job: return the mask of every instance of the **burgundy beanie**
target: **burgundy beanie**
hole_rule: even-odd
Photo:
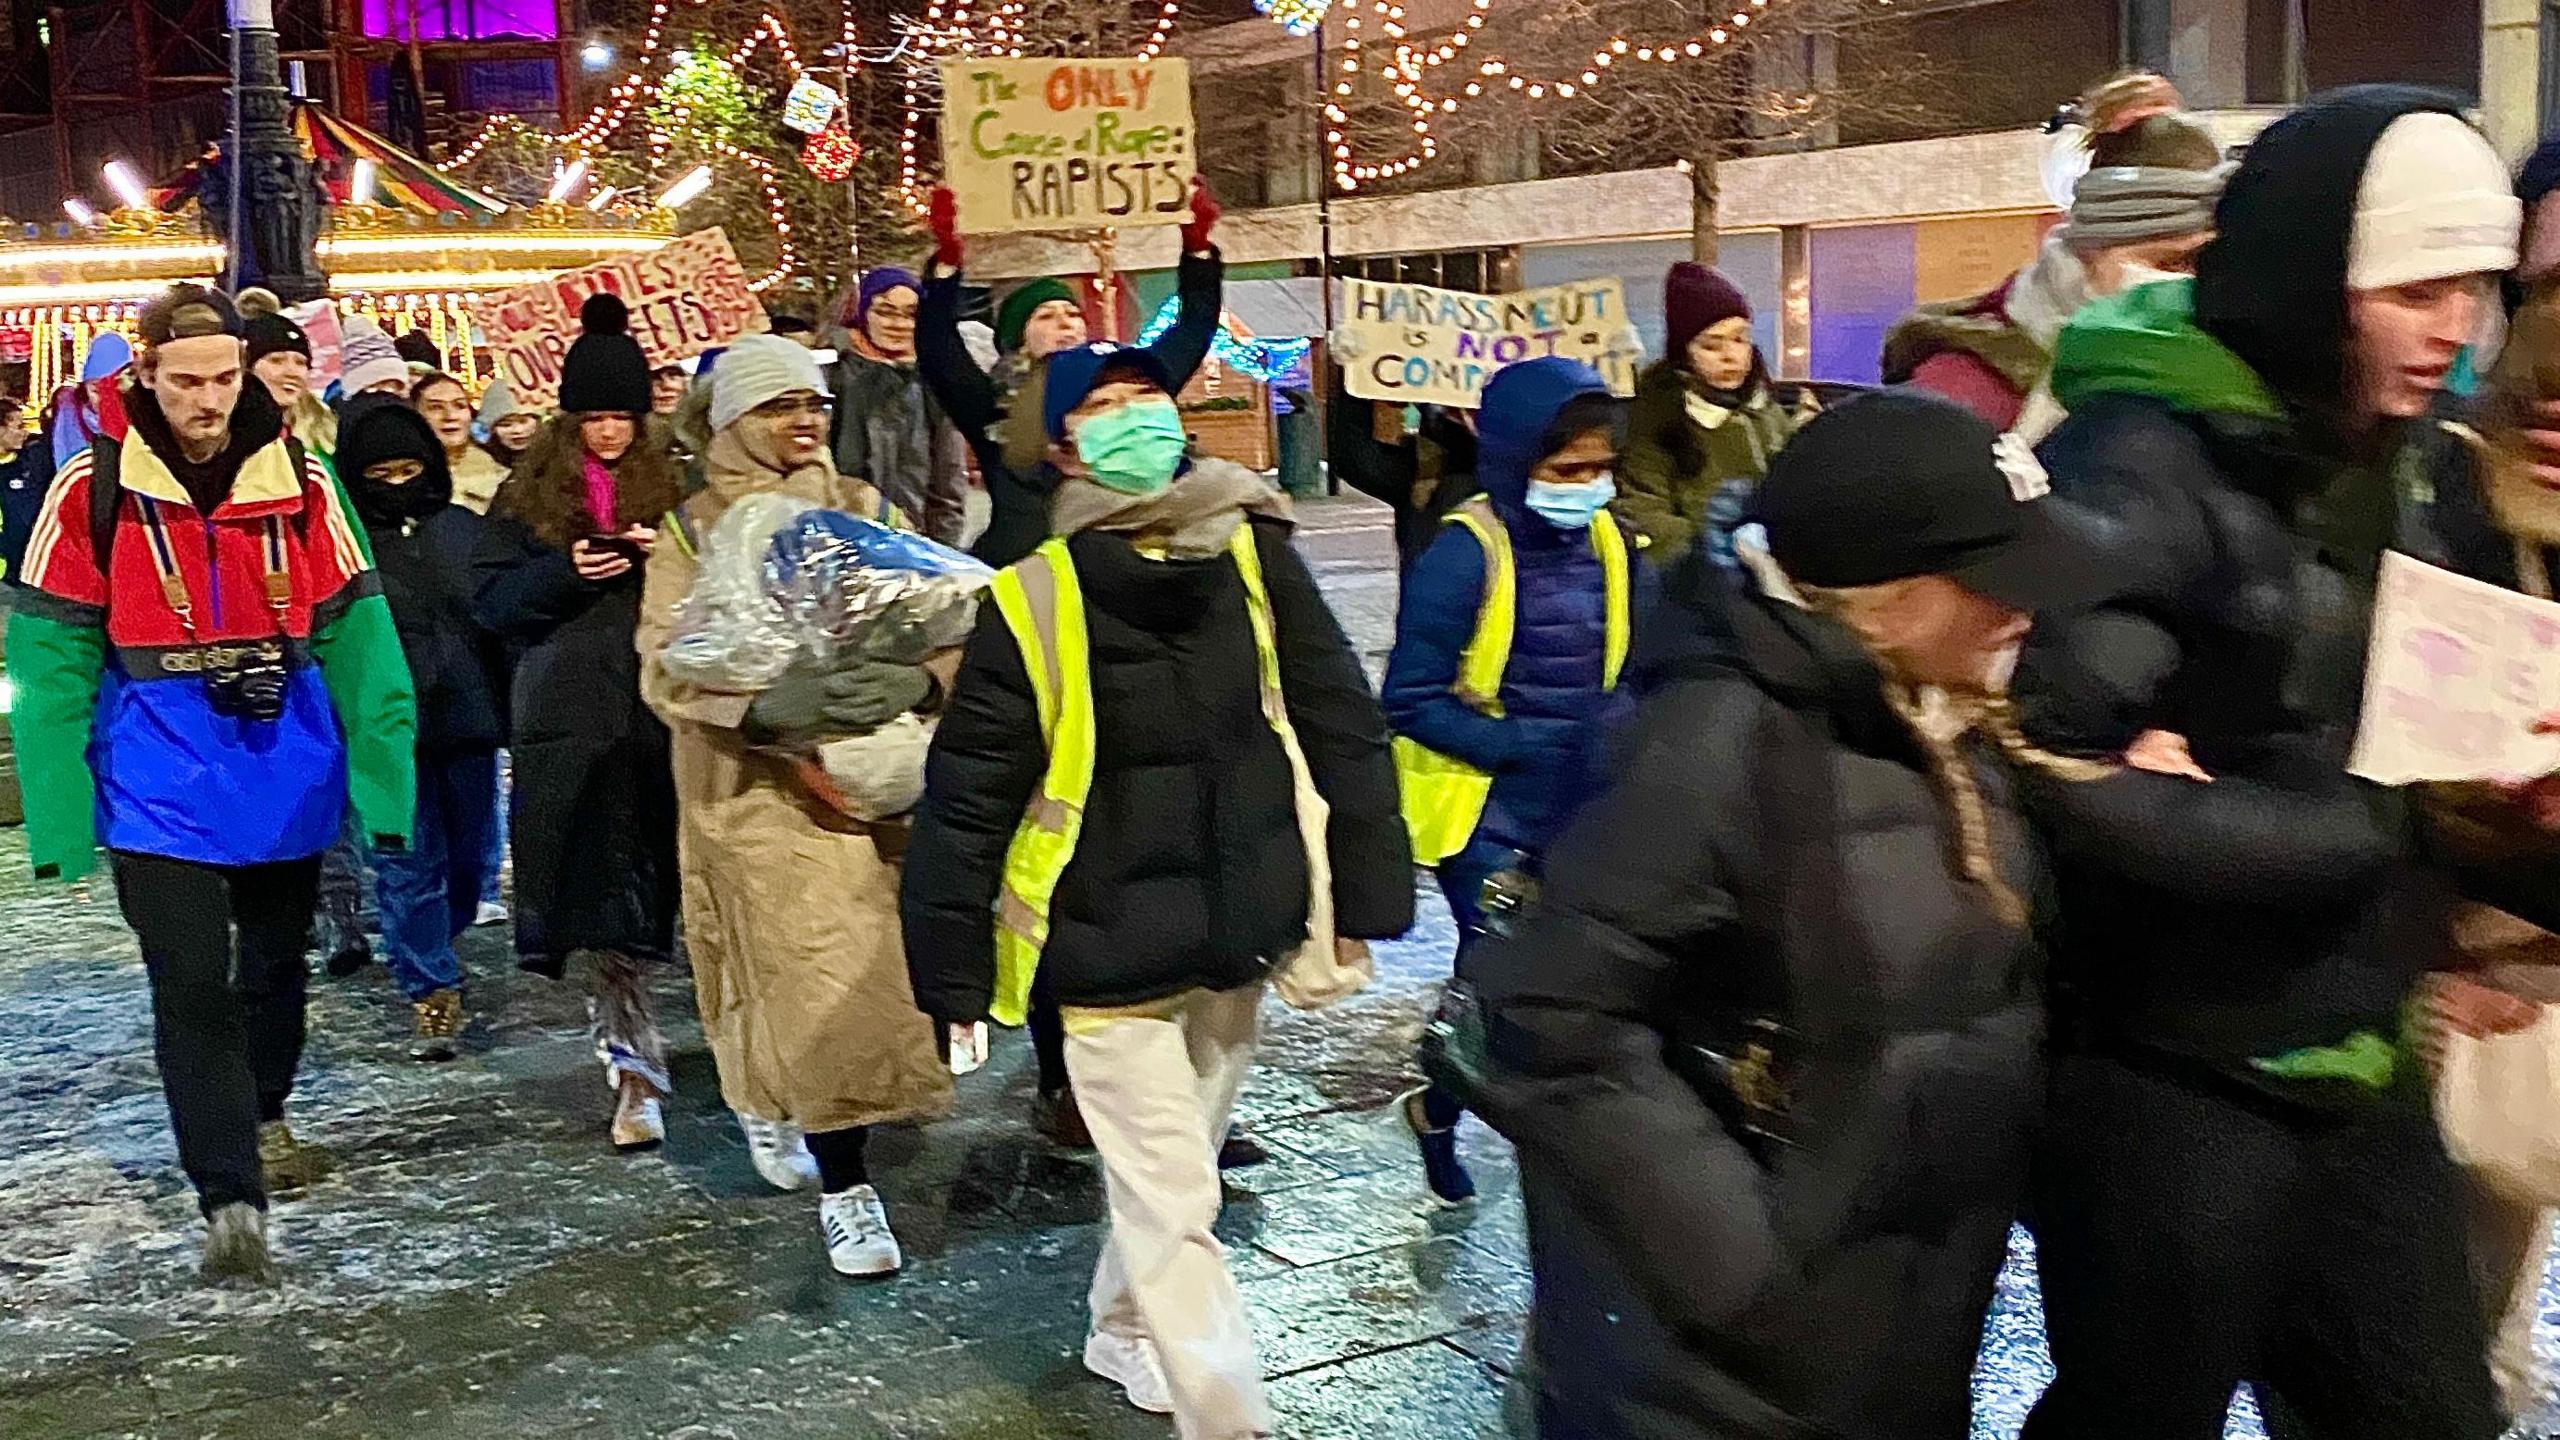
[[[1700,333],[1717,323],[1730,318],[1751,318],[1750,304],[1741,291],[1720,273],[1692,260],[1675,263],[1666,276],[1664,305],[1668,332],[1667,354],[1676,361]]]

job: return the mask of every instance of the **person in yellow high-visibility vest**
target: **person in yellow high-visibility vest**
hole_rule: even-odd
[[[1455,509],[1407,576],[1382,695],[1394,731],[1405,816],[1416,862],[1434,867],[1458,925],[1461,949],[1482,926],[1480,900],[1488,879],[1504,871],[1534,874],[1538,857],[1586,793],[1596,739],[1627,703],[1618,688],[1642,588],[1652,583],[1628,534],[1608,511],[1626,421],[1624,407],[1593,368],[1566,358],[1543,358],[1506,367],[1487,386],[1477,418],[1481,496]],[[1443,1088],[1429,1087],[1404,1097],[1403,1114],[1418,1138],[1433,1195],[1448,1205],[1472,1199],[1475,1187],[1455,1148],[1461,1101]]]
[[[1063,479],[1052,502],[1053,539],[997,577],[933,743],[901,893],[907,954],[917,1005],[943,1022],[1024,1022],[1035,983],[1061,1006],[1067,1067],[1105,1171],[1111,1231],[1093,1285],[1085,1363],[1143,1409],[1175,1415],[1184,1440],[1240,1440],[1272,1431],[1249,1321],[1212,1229],[1221,1203],[1215,1156],[1257,1037],[1259,1000],[1276,961],[1306,946],[1327,899],[1342,960],[1365,960],[1365,939],[1398,935],[1411,924],[1413,892],[1385,722],[1351,648],[1290,543],[1287,504],[1262,478],[1224,461],[1191,461],[1162,362],[1144,349],[1096,344],[1059,352],[1048,360],[1043,415]],[[1320,802],[1330,814],[1317,838],[1299,828]]]

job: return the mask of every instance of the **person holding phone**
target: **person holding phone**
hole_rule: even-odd
[[[517,899],[517,947],[523,967],[558,978],[573,955],[592,961],[595,1018],[617,1104],[610,1132],[617,1149],[648,1150],[664,1140],[660,1101],[671,1087],[646,981],[650,967],[671,955],[676,895],[675,808],[666,728],[642,700],[637,649],[643,566],[657,540],[657,524],[682,498],[674,464],[663,448],[640,443],[650,404],[650,370],[619,298],[599,293],[581,307],[582,332],[565,357],[557,416],[543,427],[493,502],[473,551],[473,614],[515,654],[510,709],[514,783],[509,813]]]

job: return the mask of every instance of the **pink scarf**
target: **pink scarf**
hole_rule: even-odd
[[[618,533],[622,528],[618,516],[618,486],[614,472],[591,452],[582,452],[583,472],[588,509],[599,533]]]

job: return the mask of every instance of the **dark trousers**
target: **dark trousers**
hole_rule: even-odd
[[[493,752],[420,752],[417,756],[417,801],[413,835],[407,850],[372,855],[387,967],[406,997],[414,1003],[439,990],[461,988],[464,976],[452,942],[474,923],[487,875],[489,839],[495,828],[495,756]]]
[[[2281,1395],[2294,1414],[2290,1433],[2330,1440],[2486,1440],[2504,1431],[2487,1370],[2481,1320],[2468,1270],[2459,1190],[2422,1094],[2413,1088],[2332,1113],[2285,1106],[2214,1075],[2189,1076],[2097,1056],[2059,1058],[2034,1202],[2045,1316],[2058,1376],[2030,1419],[2021,1440],[2219,1440],[2236,1384]]]
[[[282,1119],[304,1046],[307,969],[305,950],[316,901],[319,858],[234,868],[118,851],[111,859],[122,913],[138,938],[152,989],[156,1055],[181,1161],[205,1211],[238,1201],[265,1206],[256,1134],[260,1123]]]

